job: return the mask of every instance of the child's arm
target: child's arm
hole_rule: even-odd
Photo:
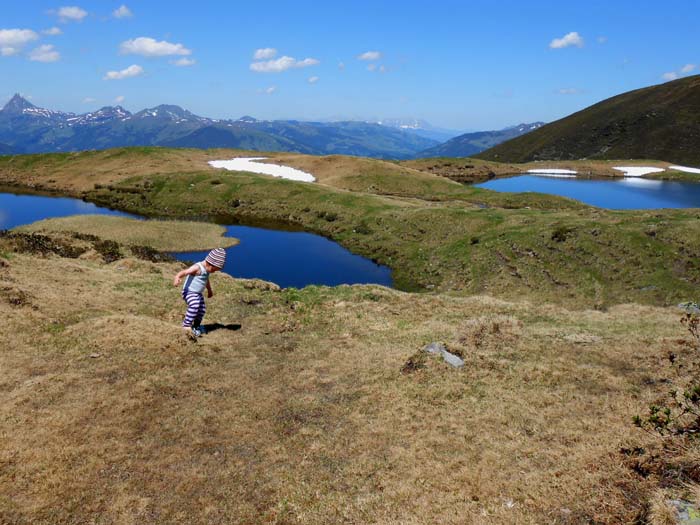
[[[174,278],[173,283],[174,287],[175,286],[179,285],[183,277],[189,275],[197,275],[200,273],[199,266],[196,264],[188,268],[177,273]]]
[[[207,281],[206,286],[208,294],[207,297],[210,298],[213,296],[213,292],[211,286],[210,281]]]

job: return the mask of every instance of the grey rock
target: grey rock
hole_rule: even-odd
[[[683,500],[670,500],[669,503],[675,508],[678,513],[679,523],[683,525],[700,525],[700,513],[697,507],[690,502]]]
[[[427,352],[433,354],[441,354],[446,351],[446,347],[441,343],[435,342],[433,342],[429,344],[423,349]]]
[[[432,342],[425,347],[424,350],[425,351],[432,354],[441,354],[445,362],[452,366],[456,368],[460,368],[464,366],[464,361],[459,357],[449,352],[444,344],[437,342]]]
[[[691,314],[700,314],[700,305],[697,304],[699,303],[693,302],[687,302],[685,303],[681,303],[677,306],[686,312],[686,313]]]
[[[444,361],[450,365],[456,368],[460,368],[464,366],[464,361],[459,357],[449,352],[445,351],[442,354]]]

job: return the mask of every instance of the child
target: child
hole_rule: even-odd
[[[182,326],[190,337],[196,338],[205,333],[201,323],[206,311],[206,307],[203,292],[206,287],[207,295],[211,299],[213,293],[209,279],[210,274],[221,270],[224,266],[226,258],[226,251],[220,247],[209,252],[204,261],[197,263],[175,275],[173,283],[176,287],[185,275],[186,277],[181,294],[187,305],[187,309]]]

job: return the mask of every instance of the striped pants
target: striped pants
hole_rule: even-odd
[[[206,312],[206,307],[204,298],[201,293],[187,292],[183,290],[182,294],[183,298],[187,304],[187,309],[182,326],[186,328],[193,327],[199,327]]]

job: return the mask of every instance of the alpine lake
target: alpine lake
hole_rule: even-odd
[[[373,284],[393,286],[391,269],[352,253],[338,244],[321,236],[306,232],[290,230],[277,225],[273,228],[244,225],[226,225],[226,236],[238,238],[241,243],[231,250],[224,271],[235,277],[260,279],[273,282],[283,287],[301,288],[308,285]],[[536,192],[572,198],[593,206],[612,209],[700,208],[700,183],[675,182],[629,177],[611,180],[533,175],[519,175],[495,179],[475,186],[501,192]],[[78,199],[31,194],[0,192],[0,229],[10,229],[44,219],[87,214],[113,215],[147,220],[142,217],[95,205]],[[207,251],[197,252],[180,252],[171,254],[181,261],[203,260]]]

